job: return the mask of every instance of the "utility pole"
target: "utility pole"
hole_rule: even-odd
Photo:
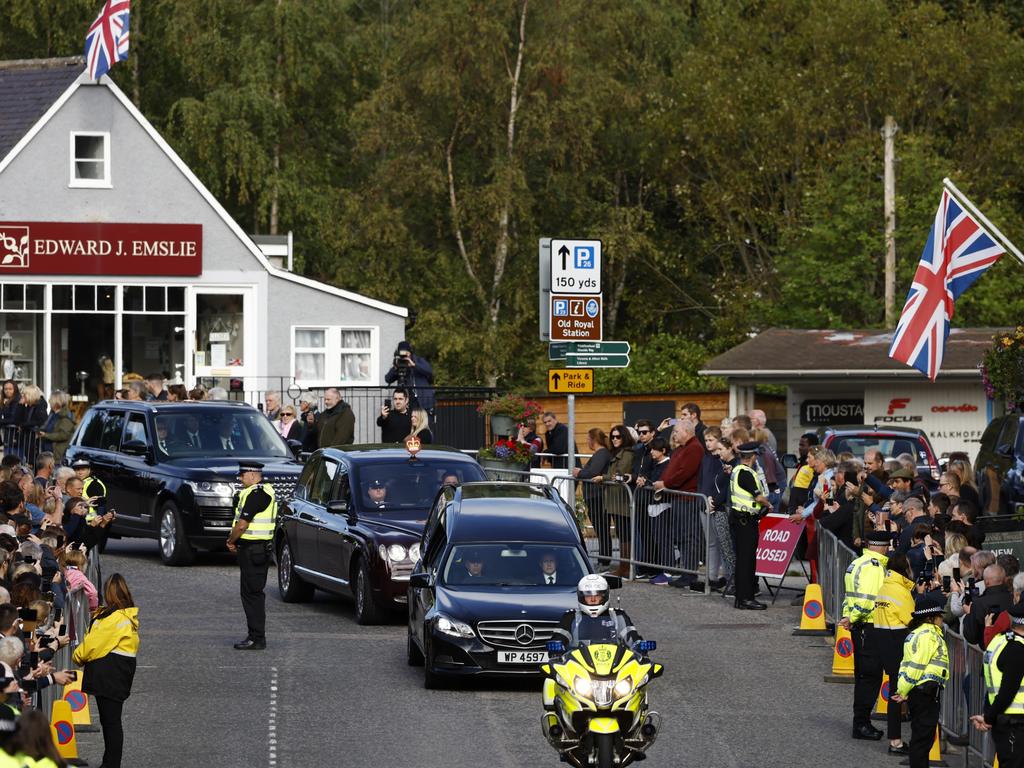
[[[888,115],[885,119],[882,135],[884,140],[884,206],[885,228],[885,322],[888,329],[894,328],[896,324],[895,285],[895,224],[895,166],[894,137],[899,128],[892,115]]]

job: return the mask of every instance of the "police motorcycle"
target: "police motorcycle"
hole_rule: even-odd
[[[609,608],[609,583],[603,576],[593,574],[582,577],[577,588],[579,611],[568,611],[554,634],[564,636],[566,642],[555,640],[548,642],[549,662],[541,667],[544,674],[542,732],[563,761],[579,768],[618,768],[646,758],[646,751],[654,743],[660,728],[660,714],[649,709],[646,687],[651,680],[664,674],[662,665],[653,663],[646,654],[656,648],[655,641],[642,639],[623,610]]]

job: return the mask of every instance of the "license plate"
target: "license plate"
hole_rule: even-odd
[[[548,662],[548,652],[539,650],[537,651],[498,651],[498,662],[510,664],[542,664]]]

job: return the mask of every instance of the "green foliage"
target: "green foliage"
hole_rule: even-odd
[[[1017,179],[1024,155],[1024,4],[1004,1],[738,0],[492,0],[132,0],[132,59],[111,73],[242,225],[253,232],[295,231],[298,269],[309,276],[411,308],[410,337],[435,364],[439,383],[495,383],[507,388],[540,389],[545,382],[546,346],[537,340],[537,238],[544,236],[596,236],[604,241],[605,336],[633,343],[632,368],[599,372],[598,389],[657,391],[715,386],[695,374],[709,357],[765,327],[882,327],[883,321],[882,123],[888,114],[897,120],[897,304],[902,304],[938,205],[942,178],[949,175],[1009,237],[1024,243],[1024,201]],[[99,5],[94,0],[9,0],[0,11],[0,57],[76,55]],[[953,325],[1017,325],[1024,270],[1006,257],[959,300]]]
[[[993,336],[992,347],[983,355],[982,372],[987,394],[990,398],[1003,399],[1011,410],[1024,404],[1024,325],[1018,325],[1015,330]]]

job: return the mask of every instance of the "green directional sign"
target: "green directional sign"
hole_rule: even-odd
[[[628,354],[583,354],[569,353],[566,358],[566,366],[571,367],[614,368],[628,367],[630,359]]]
[[[572,346],[572,342],[551,342],[549,345],[549,360],[552,361],[565,359],[568,352],[571,351]]]
[[[573,348],[570,351],[575,354],[580,355],[628,355],[630,351],[630,343],[623,341],[604,341],[592,342],[581,341],[572,343]]]

